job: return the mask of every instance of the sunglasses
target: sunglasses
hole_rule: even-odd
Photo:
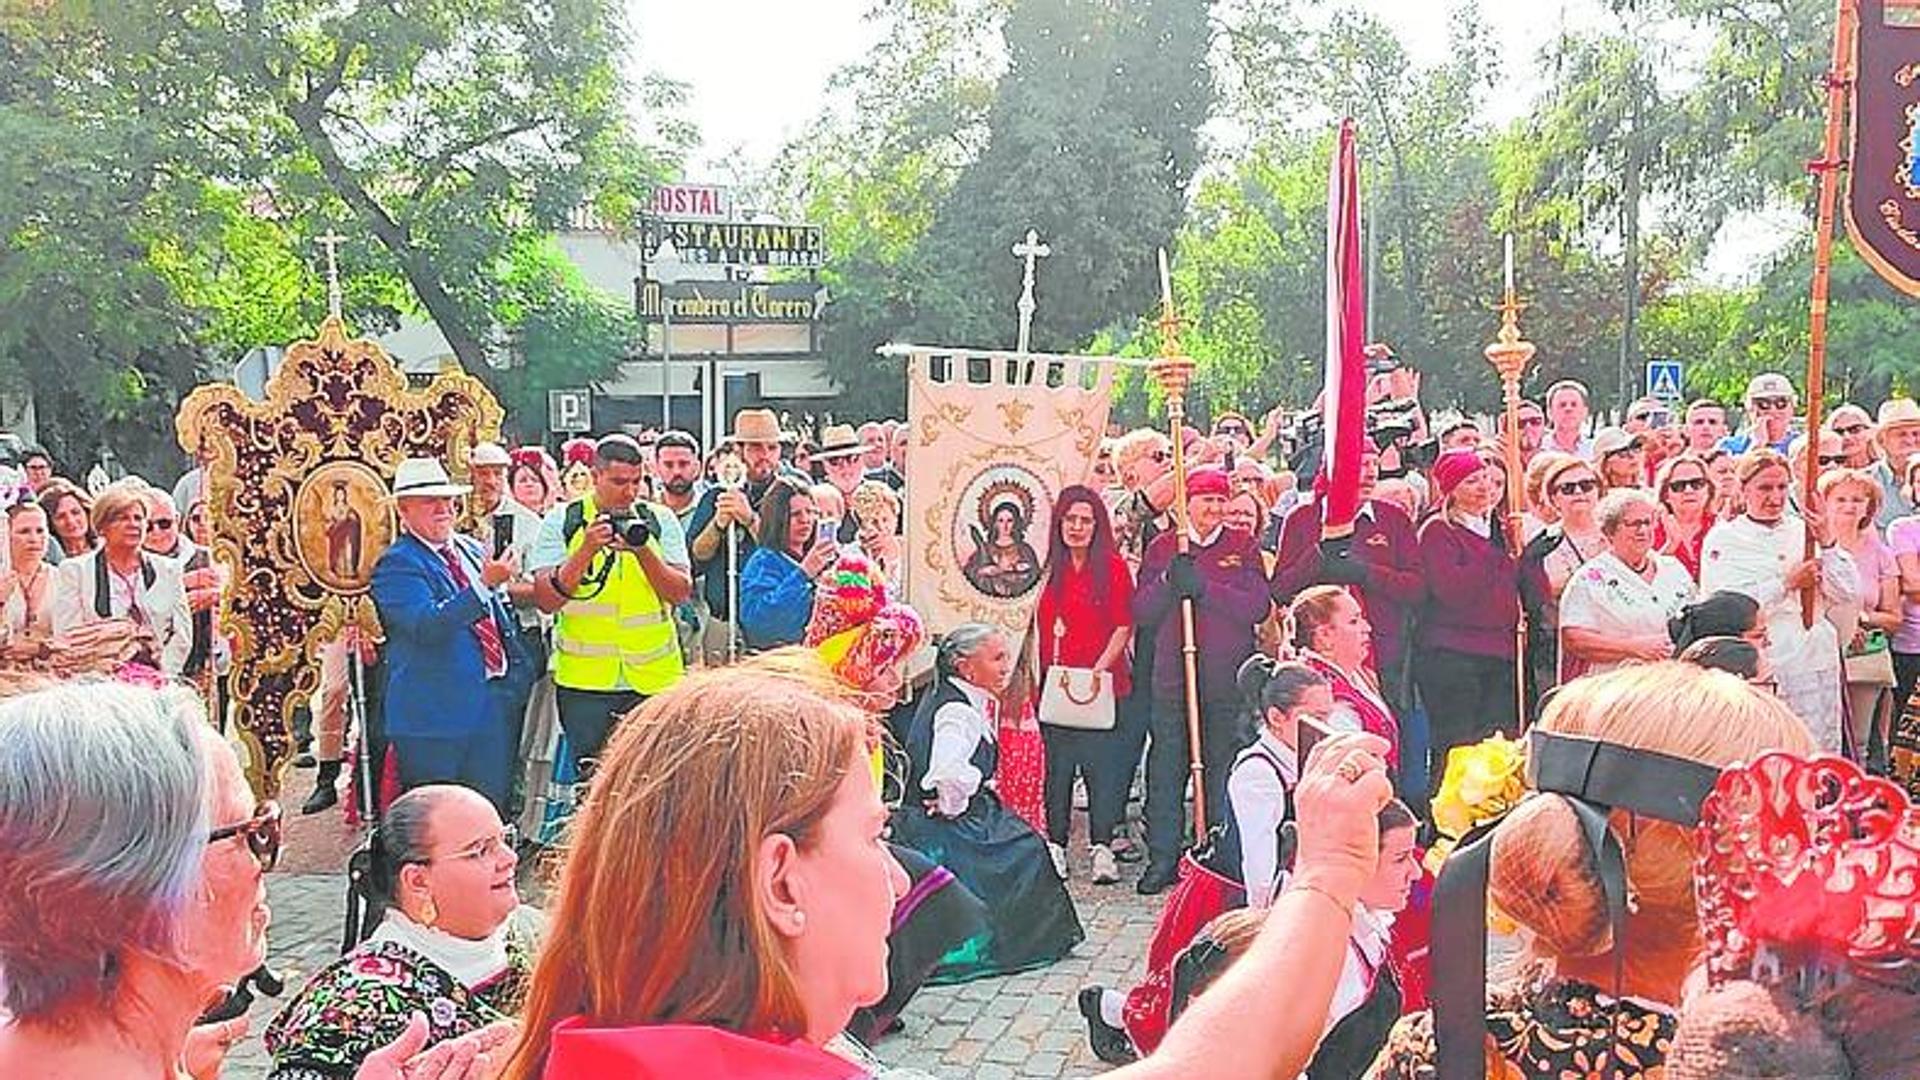
[[[278,802],[269,801],[262,804],[248,821],[215,829],[208,833],[207,843],[211,845],[236,836],[244,836],[249,850],[258,862],[263,872],[271,871],[276,864],[282,846],[282,813]]]
[[[1678,479],[1670,480],[1667,485],[1667,491],[1680,492],[1706,489],[1711,482],[1705,478],[1693,478],[1691,479]]]
[[[1870,429],[1870,425],[1864,424],[1854,424],[1843,427],[1837,427],[1833,429],[1835,433],[1844,437],[1853,436],[1866,432]]]
[[[1156,450],[1150,455],[1152,460],[1163,463],[1171,460],[1171,452],[1166,450]]]
[[[1597,490],[1599,485],[1597,480],[1588,479],[1568,482],[1556,486],[1556,491],[1562,495],[1573,495],[1593,492]]]
[[[1846,464],[1847,458],[1845,454],[1838,454],[1836,455],[1819,455],[1817,459],[1818,463],[1823,466],[1837,466]]]
[[[1792,399],[1787,397],[1770,397],[1753,398],[1752,404],[1756,409],[1773,410],[1785,410],[1792,407]]]
[[[1236,425],[1226,425],[1215,429],[1216,435],[1222,435],[1246,437],[1250,436],[1250,432],[1247,428]]]
[[[1543,428],[1546,423],[1544,418],[1532,416],[1522,417],[1520,423],[1523,428]]]
[[[148,521],[149,527],[157,529],[170,529],[174,527],[175,523],[175,519],[169,518],[153,518]]]

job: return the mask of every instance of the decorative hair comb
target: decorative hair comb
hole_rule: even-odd
[[[1710,978],[1716,985],[1731,980],[1822,982],[1854,976],[1910,989],[1920,988],[1920,828],[1920,812],[1897,783],[1868,775],[1850,761],[1827,755],[1807,759],[1772,751],[1748,765],[1726,771],[1704,804],[1697,834],[1695,886]]]

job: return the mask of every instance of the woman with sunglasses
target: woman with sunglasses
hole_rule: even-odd
[[[1770,641],[1768,656],[1780,697],[1801,718],[1824,751],[1840,751],[1843,686],[1840,640],[1826,613],[1831,605],[1845,604],[1858,594],[1858,571],[1850,553],[1834,545],[1824,510],[1818,499],[1805,520],[1788,511],[1789,468],[1784,457],[1769,450],[1755,450],[1742,457],[1738,467],[1745,510],[1740,517],[1714,526],[1703,547],[1702,592],[1723,590],[1744,593],[1759,603]],[[1811,588],[1816,598],[1811,628],[1802,619],[1802,595]],[[1816,558],[1804,558],[1805,542],[1810,531],[1819,548]]]
[[[1691,453],[1683,453],[1663,463],[1656,478],[1655,489],[1663,512],[1657,521],[1654,540],[1655,550],[1678,560],[1696,582],[1699,578],[1701,549],[1708,532],[1716,522],[1714,484],[1706,461]]]
[[[1578,569],[1607,550],[1607,540],[1594,512],[1606,487],[1595,468],[1580,458],[1567,457],[1542,475],[1542,488],[1558,520],[1527,543],[1519,558],[1519,588],[1526,612],[1528,633],[1527,660],[1529,701],[1560,682],[1559,632],[1561,595]],[[1437,769],[1444,759],[1435,759]]]
[[[1845,457],[1844,466],[1851,469],[1867,469],[1880,458],[1875,445],[1872,418],[1864,408],[1851,404],[1843,404],[1830,413],[1823,427],[1841,439],[1841,450]]]
[[[213,731],[191,691],[81,682],[50,686],[0,703],[0,776],[26,781],[0,784],[0,873],[10,889],[0,909],[0,1076],[68,1080],[102,1077],[217,1078],[221,1059],[246,1026],[230,1022],[196,1028],[198,1017],[264,961],[269,913],[263,879],[280,852],[280,811],[275,803],[256,804],[232,749]],[[356,1080],[476,1080],[491,1075],[491,1043],[475,1036],[434,1047],[422,1057],[426,1020],[416,1017],[399,1040],[370,1056]]]
[[[1816,484],[1821,477],[1834,470],[1845,467],[1846,456],[1841,448],[1841,438],[1832,431],[1820,431],[1816,441],[1805,435],[1794,438],[1788,457],[1792,480],[1792,486],[1789,492],[1790,505],[1796,513],[1805,513],[1801,503],[1801,494],[1805,489],[1810,454],[1814,459],[1813,476]]]
[[[503,824],[487,798],[465,787],[442,784],[415,788],[396,800],[349,864],[348,936],[358,943],[340,959],[316,973],[268,1026],[263,1039],[274,1063],[268,1080],[347,1080],[369,1055],[403,1034],[415,1013],[427,1017],[430,1044],[508,1021],[516,1014],[543,926],[538,911],[521,906],[515,883],[515,827]]]

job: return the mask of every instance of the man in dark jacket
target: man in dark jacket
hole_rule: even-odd
[[[1261,554],[1252,536],[1223,528],[1230,487],[1227,474],[1216,466],[1196,469],[1187,479],[1187,501],[1190,532],[1188,553],[1178,553],[1178,535],[1168,531],[1147,545],[1132,606],[1137,627],[1155,628],[1146,806],[1149,864],[1137,888],[1143,894],[1159,893],[1173,883],[1184,838],[1184,790],[1190,766],[1186,710],[1186,678],[1179,608],[1183,599],[1193,599],[1197,686],[1200,708],[1206,808],[1210,824],[1224,814],[1227,772],[1245,742],[1236,676],[1239,666],[1255,651],[1254,627],[1268,616],[1271,605]]]
[[[1316,584],[1351,585],[1372,629],[1375,672],[1396,715],[1404,715],[1411,703],[1408,688],[1406,642],[1410,620],[1427,594],[1420,568],[1417,539],[1411,520],[1397,506],[1371,497],[1379,475],[1377,455],[1363,455],[1360,482],[1361,505],[1350,541],[1321,543],[1324,501],[1318,497],[1294,509],[1283,521],[1271,586],[1273,602],[1284,607],[1301,591]]]

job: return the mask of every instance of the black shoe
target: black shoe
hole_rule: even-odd
[[[300,811],[304,815],[311,815],[319,813],[337,804],[339,800],[335,785],[341,773],[341,761],[327,761],[319,764],[315,789],[303,804]]]
[[[1125,1032],[1105,1022],[1101,1014],[1102,987],[1095,985],[1081,989],[1078,996],[1079,1011],[1087,1023],[1089,1044],[1095,1056],[1104,1063],[1122,1065],[1136,1061],[1138,1056]]]
[[[1164,892],[1173,885],[1177,878],[1177,868],[1172,866],[1158,866],[1150,863],[1136,885],[1136,892],[1141,895],[1154,895]]]
[[[316,759],[311,753],[303,752],[296,756],[293,763],[295,768],[300,769],[308,769],[316,767]]]

